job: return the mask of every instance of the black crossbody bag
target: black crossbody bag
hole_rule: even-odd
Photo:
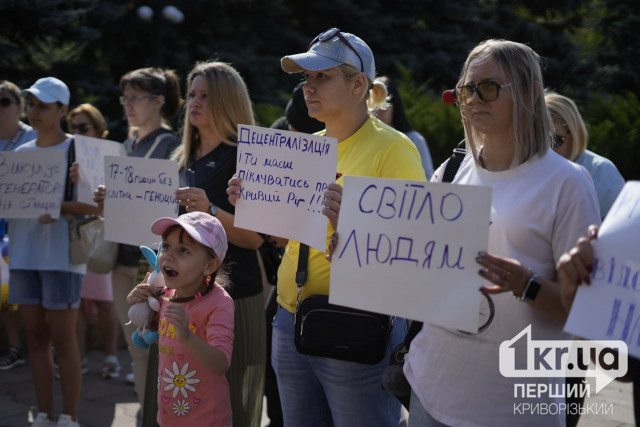
[[[373,365],[380,362],[385,356],[393,323],[390,316],[328,303],[328,295],[314,295],[301,300],[302,288],[307,278],[307,270],[309,247],[301,242],[296,280],[298,288],[298,294],[295,318],[295,346],[299,353]]]

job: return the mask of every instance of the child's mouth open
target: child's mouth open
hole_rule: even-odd
[[[164,275],[169,278],[173,278],[177,277],[179,273],[175,270],[169,267],[164,267],[163,270]]]

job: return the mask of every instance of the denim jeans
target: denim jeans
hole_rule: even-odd
[[[328,426],[345,427],[398,426],[400,419],[400,402],[381,387],[381,375],[388,364],[390,351],[405,338],[405,319],[397,319],[394,325],[385,358],[376,365],[368,365],[315,356],[309,356],[298,353],[294,343],[294,315],[279,306],[273,324],[272,353],[272,363],[277,378],[285,426],[323,427]]]
[[[410,399],[409,422],[408,427],[447,427],[447,425],[440,422],[433,418],[429,412],[423,407],[417,395],[412,390]]]

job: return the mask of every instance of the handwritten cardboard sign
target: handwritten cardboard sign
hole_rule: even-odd
[[[335,138],[238,124],[237,176],[242,180],[241,198],[236,202],[234,226],[303,242],[321,251],[325,251],[328,220],[321,212],[324,193],[329,183],[334,182],[337,168],[337,142]]]
[[[175,193],[178,188],[178,169],[177,162],[170,160],[112,156],[105,156],[104,161],[106,196],[104,204],[105,232],[105,239],[125,244],[151,246],[160,241],[160,237],[150,232],[151,225],[158,217],[178,217],[178,203],[175,197]]]
[[[625,342],[631,355],[640,358],[640,256],[640,181],[632,181],[626,183],[606,217],[600,228],[597,239],[592,242],[595,258],[591,280],[591,285],[583,285],[579,287],[568,319],[565,325],[565,331],[587,339],[604,340],[621,340]]]
[[[338,224],[339,242],[332,259],[329,299],[332,303],[409,318],[469,332],[477,332],[480,321],[480,304],[483,299],[478,290],[483,283],[477,272],[479,268],[475,261],[478,251],[487,251],[490,207],[492,191],[490,187],[468,186],[440,183],[347,176],[344,180],[342,204]]]
[[[53,218],[58,218],[60,214],[61,203],[64,196],[67,171],[67,157],[66,150],[55,149],[51,150],[29,150],[13,152],[0,152],[0,218],[37,218],[47,213]]]
[[[95,205],[93,201],[93,191],[100,185],[104,185],[104,156],[108,155],[117,156],[126,156],[126,151],[123,144],[113,141],[95,138],[79,135],[75,135],[74,147],[75,149],[75,158],[79,168],[79,178],[77,184],[77,201]]]

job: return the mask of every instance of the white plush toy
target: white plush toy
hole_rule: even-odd
[[[133,304],[128,311],[128,316],[132,323],[136,325],[137,329],[132,335],[132,340],[135,345],[143,349],[147,349],[150,345],[158,340],[158,334],[157,330],[152,330],[151,326],[154,322],[155,313],[160,311],[160,304],[157,298],[149,297],[146,302]],[[156,290],[159,296],[164,288],[164,279],[158,265],[156,253],[151,249],[145,246],[141,246],[140,248],[148,262],[153,268],[153,270],[148,278],[146,283]]]

